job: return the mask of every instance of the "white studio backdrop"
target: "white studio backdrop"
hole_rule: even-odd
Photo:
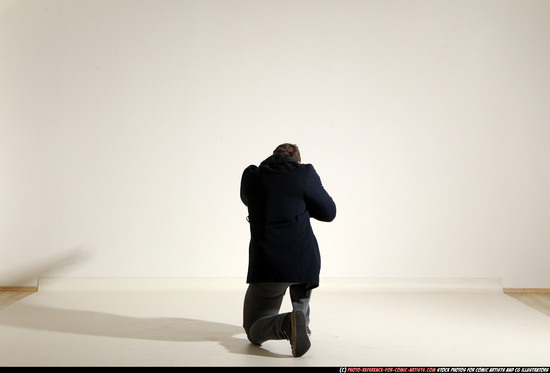
[[[14,0],[0,2],[0,285],[32,285],[41,274],[73,277],[245,277],[249,235],[245,207],[239,200],[240,175],[246,166],[263,161],[279,143],[292,142],[300,146],[304,163],[313,163],[338,207],[338,216],[333,223],[313,223],[323,257],[323,277],[416,278],[502,278],[506,287],[550,287],[550,149],[550,2],[544,0],[429,1],[355,0]]]

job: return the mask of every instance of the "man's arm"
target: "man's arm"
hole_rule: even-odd
[[[248,198],[251,180],[251,177],[254,177],[254,175],[257,171],[257,166],[253,165],[250,165],[244,170],[241,178],[240,191],[240,197],[242,202],[247,206],[248,206]]]
[[[306,207],[310,214],[310,216],[318,220],[328,222],[332,221],[336,216],[336,206],[332,198],[324,188],[322,184],[319,176],[312,165],[308,164],[306,167],[306,184],[305,199]]]
[[[246,180],[246,174],[248,169],[245,169],[243,173],[241,178],[240,191],[240,197],[242,202],[247,206],[248,206],[248,200],[246,194],[245,186]]]

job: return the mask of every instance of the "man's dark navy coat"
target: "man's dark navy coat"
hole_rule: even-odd
[[[264,282],[289,282],[306,284],[311,288],[318,287],[321,262],[318,244],[311,227],[310,218],[328,222],[336,217],[336,207],[333,200],[323,187],[319,176],[311,164],[301,164],[283,154],[274,154],[261,163],[259,167],[252,165],[245,169],[242,176],[240,193],[242,202],[248,207],[251,236],[249,250],[249,261],[247,283]]]

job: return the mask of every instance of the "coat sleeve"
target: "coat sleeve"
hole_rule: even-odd
[[[240,197],[242,202],[247,206],[248,206],[248,191],[250,182],[250,178],[251,174],[257,167],[253,165],[250,165],[244,170],[241,178],[240,191]]]
[[[248,202],[246,194],[245,187],[244,182],[245,184],[245,178],[246,170],[245,170],[242,175],[241,179],[240,190],[240,197],[242,202],[247,206],[248,206]]]
[[[324,188],[320,178],[313,166],[309,163],[306,167],[306,173],[305,198],[306,207],[309,212],[311,217],[318,220],[328,222],[332,221],[336,216],[336,206],[332,198]]]

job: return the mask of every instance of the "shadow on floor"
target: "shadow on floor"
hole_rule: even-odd
[[[244,330],[240,326],[201,320],[185,318],[142,318],[118,315],[100,312],[54,308],[25,304],[17,304],[17,312],[4,312],[0,320],[1,324],[19,328],[96,336],[163,341],[184,342],[217,342],[230,353],[261,356],[275,358],[291,358],[289,344],[289,355],[278,354],[264,349],[260,346],[253,345],[244,337]]]

